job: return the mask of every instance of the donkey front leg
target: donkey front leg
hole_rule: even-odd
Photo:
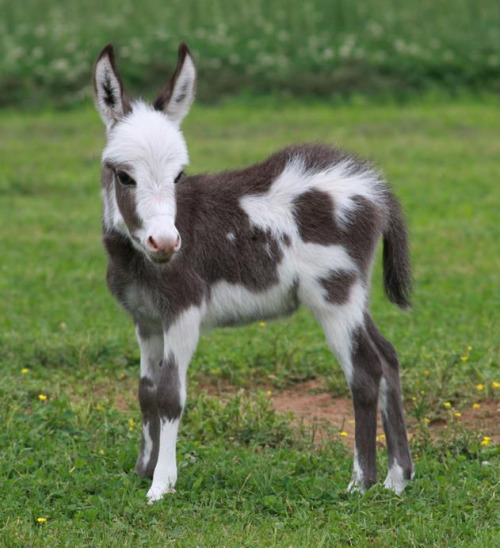
[[[192,307],[180,315],[164,332],[164,344],[163,359],[160,364],[156,389],[156,402],[160,421],[159,428],[159,447],[157,461],[153,476],[153,483],[147,494],[150,503],[162,498],[165,493],[173,492],[177,480],[176,447],[178,429],[186,398],[186,381],[187,369],[198,342],[201,317],[201,310],[196,307]]]
[[[141,351],[140,379],[139,384],[139,399],[142,415],[142,436],[140,452],[136,464],[136,471],[140,476],[152,478],[158,457],[160,428],[160,419],[157,402],[157,384],[160,370],[159,366],[162,362],[164,347],[164,340],[161,322],[156,327],[150,324],[136,323],[136,332]]]

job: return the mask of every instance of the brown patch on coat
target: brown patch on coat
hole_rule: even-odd
[[[353,285],[357,278],[355,274],[351,272],[341,271],[335,271],[327,278],[323,278],[319,280],[321,284],[327,292],[326,299],[330,304],[342,305],[348,302],[352,285]]]
[[[340,231],[333,217],[334,209],[334,205],[332,197],[327,193],[316,189],[312,189],[300,195],[294,201],[294,214],[301,239],[307,243],[312,243],[326,246],[339,243],[341,239]]]

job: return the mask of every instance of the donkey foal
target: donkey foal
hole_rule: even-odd
[[[202,327],[237,325],[291,313],[302,303],[312,310],[345,374],[353,396],[356,444],[351,490],[364,490],[376,482],[376,407],[380,403],[388,450],[389,472],[384,485],[400,494],[413,472],[401,402],[398,357],[392,345],[380,334],[369,313],[370,276],[377,242],[384,237],[383,259],[385,288],[390,300],[404,309],[409,305],[410,275],[406,228],[398,201],[371,166],[328,146],[310,144],[285,148],[263,162],[241,170],[211,175],[184,176],[183,169],[188,162],[187,146],[179,127],[194,100],[196,69],[187,47],[182,43],[174,76],[152,105],[127,99],[115,65],[112,45],[104,47],[94,68],[95,102],[107,129],[107,144],[103,153],[102,185],[104,242],[109,259],[107,281],[111,292],[132,317],[141,351],[139,398],[143,417],[141,447],[136,466],[137,472],[154,480],[147,496],[150,502],[161,499],[166,492],[173,492],[177,477],[176,438],[186,398],[186,373]]]

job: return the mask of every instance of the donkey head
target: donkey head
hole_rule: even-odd
[[[124,92],[122,82],[115,65],[113,47],[109,44],[101,51],[94,68],[94,89],[96,106],[106,127],[107,143],[102,156],[103,174],[104,227],[106,231],[117,230],[129,237],[135,246],[143,252],[154,262],[168,262],[181,245],[181,240],[175,225],[176,211],[175,184],[181,176],[183,168],[188,162],[187,148],[180,126],[194,99],[196,76],[196,70],[187,46],[183,43],[179,48],[177,68],[170,82],[161,92],[152,106],[140,101],[129,102]]]

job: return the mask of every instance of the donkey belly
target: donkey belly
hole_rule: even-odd
[[[296,284],[292,282],[287,284],[278,283],[263,291],[256,291],[250,290],[241,285],[220,281],[212,286],[203,323],[203,327],[209,328],[214,327],[233,326],[244,325],[258,320],[269,319],[293,313],[298,307]]]

